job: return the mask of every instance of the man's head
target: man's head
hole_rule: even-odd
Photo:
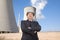
[[[35,20],[33,19],[35,19],[36,9],[35,7],[29,6],[30,7],[25,7],[24,10],[24,20],[31,19]]]
[[[27,19],[31,19],[32,20],[35,15],[33,12],[27,12],[26,17],[27,15]]]

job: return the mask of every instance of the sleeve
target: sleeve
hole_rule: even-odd
[[[29,33],[27,34],[33,35],[33,31],[28,29],[25,25],[24,21],[21,21],[21,26],[22,32]]]
[[[35,22],[34,27],[31,29],[38,32],[41,30],[41,27],[38,22]]]
[[[35,27],[36,31],[40,31],[41,29],[41,27],[37,21],[37,27]]]

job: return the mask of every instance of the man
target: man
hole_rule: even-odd
[[[33,21],[33,17],[35,16],[35,13],[31,11],[28,11],[26,15],[27,16],[27,20],[22,20],[21,23],[21,27],[23,34],[21,40],[38,40],[37,31],[38,33],[41,29],[41,26],[39,25],[37,21]]]

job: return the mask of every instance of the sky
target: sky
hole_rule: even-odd
[[[38,14],[36,15],[37,16],[37,20],[41,26],[41,32],[60,31],[60,0],[38,0],[38,1],[37,0],[13,0],[13,9],[14,9],[14,14],[16,19],[16,22],[18,24],[18,18],[21,18],[19,20],[23,20],[23,17],[24,17],[24,8],[28,6],[33,6],[37,8],[38,11],[35,13]],[[38,17],[37,15],[39,15]],[[20,13],[20,16],[19,16]],[[40,16],[41,15],[41,16]]]

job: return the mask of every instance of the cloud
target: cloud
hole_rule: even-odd
[[[42,13],[42,11],[46,5],[47,4],[47,0],[31,0],[31,5],[36,8],[36,19],[44,19],[45,17]]]

